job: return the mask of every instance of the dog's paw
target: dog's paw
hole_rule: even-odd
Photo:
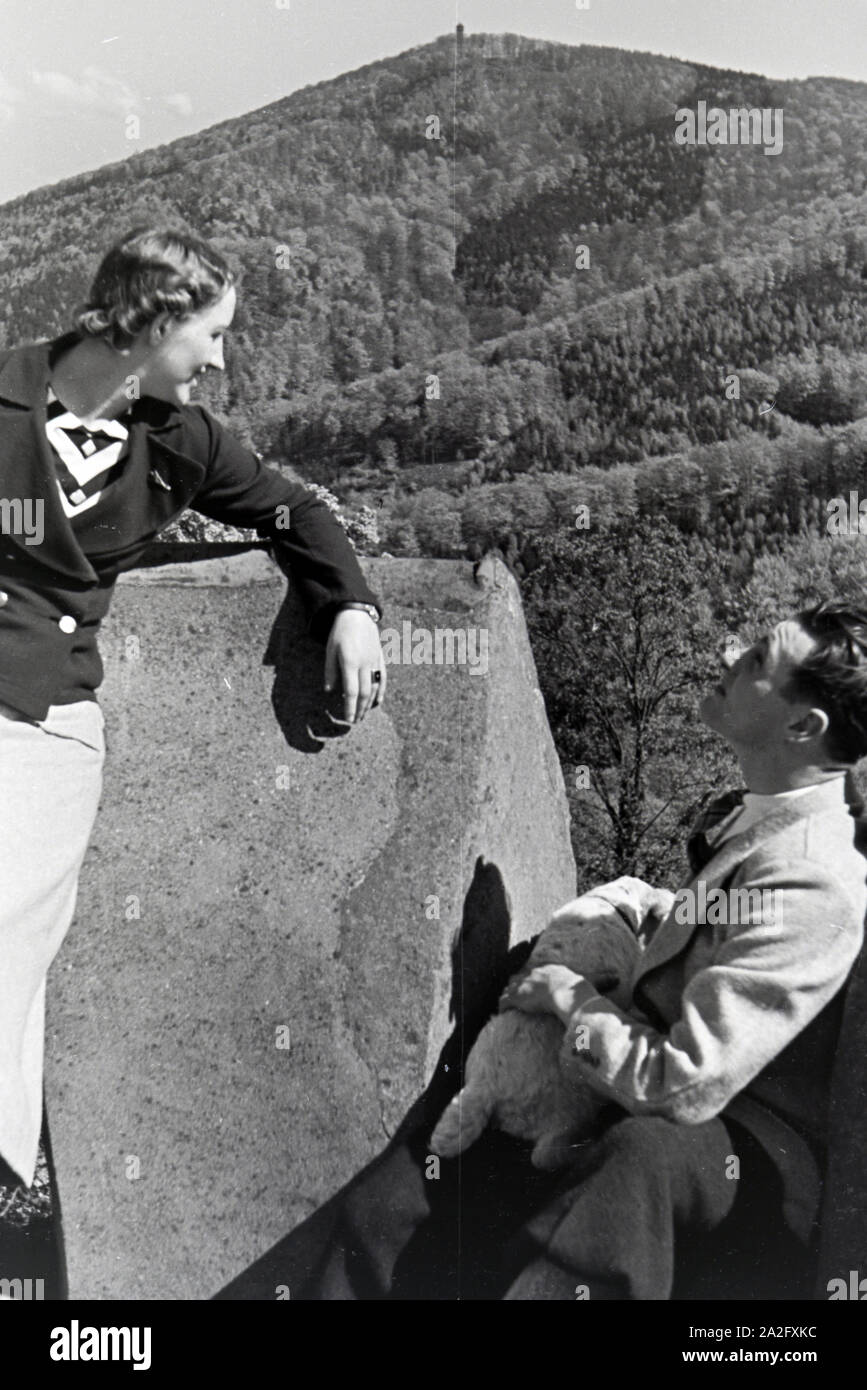
[[[441,1157],[455,1157],[477,1140],[486,1127],[491,1115],[491,1104],[469,1086],[455,1096],[444,1112],[431,1137],[431,1151]]]

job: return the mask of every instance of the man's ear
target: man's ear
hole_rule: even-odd
[[[830,720],[824,710],[812,707],[802,718],[793,721],[787,726],[786,741],[795,742],[806,742],[822,738],[828,730]]]

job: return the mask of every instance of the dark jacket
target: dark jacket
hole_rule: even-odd
[[[62,509],[45,429],[47,385],[53,360],[81,339],[74,331],[54,340],[0,352],[0,501],[43,503],[44,536],[40,544],[29,544],[25,534],[12,534],[13,507],[5,507],[0,520],[0,588],[0,701],[35,719],[44,719],[51,704],[92,697],[104,674],[95,639],[101,619],[106,615],[118,573],[133,568],[156,535],[191,505],[209,518],[255,529],[274,544],[277,561],[291,571],[310,613],[310,633],[324,641],[340,603],[360,600],[381,607],[365,581],[350,543],[325,504],[307,490],[265,467],[201,406],[179,406],[145,396],[132,405],[129,426],[129,457],[120,479],[112,488],[110,514],[94,508],[99,520],[77,534]]]

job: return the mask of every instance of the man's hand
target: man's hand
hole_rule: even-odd
[[[325,691],[332,690],[339,673],[342,685],[344,704],[344,721],[349,724],[360,721],[370,709],[382,703],[386,687],[386,670],[377,627],[369,615],[358,609],[346,609],[338,612],[331,627],[327,643],[325,661]],[[372,682],[372,672],[381,672],[380,682]]]
[[[605,993],[617,987],[620,979],[612,972],[601,972],[592,979],[578,974],[561,965],[549,964],[518,973],[509,983],[500,998],[499,1012],[514,1009],[530,1013],[548,1013],[558,1017],[567,1025],[578,1004],[576,993],[584,993],[588,984],[599,993]]]

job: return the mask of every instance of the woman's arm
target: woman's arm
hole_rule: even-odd
[[[301,485],[285,479],[275,470],[265,467],[254,453],[243,446],[201,406],[190,407],[207,428],[208,472],[191,505],[208,517],[234,525],[253,527],[273,544],[276,561],[298,587],[309,613],[308,630],[314,638],[326,642],[325,688],[330,691],[339,675],[344,695],[344,716],[349,723],[361,719],[371,706],[381,703],[386,688],[386,671],[377,628],[371,617],[360,610],[342,608],[343,604],[359,602],[373,606],[382,617],[382,605],[367,584],[354,551],[342,528],[323,501]]]

